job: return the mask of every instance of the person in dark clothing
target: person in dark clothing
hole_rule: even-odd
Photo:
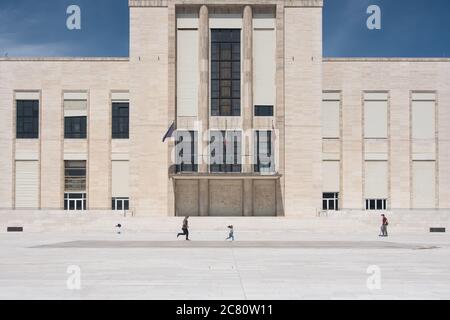
[[[183,221],[182,230],[184,232],[177,234],[177,239],[180,235],[184,235],[186,236],[186,240],[190,240],[189,237],[188,224],[188,220],[189,216],[186,216]]]
[[[381,228],[381,234],[379,236],[383,237],[387,237],[388,235],[387,229],[388,223],[388,221],[385,215],[384,214],[380,215],[382,216],[382,224],[380,230]]]
[[[228,238],[225,239],[227,240],[232,239],[230,240],[234,241],[234,230],[233,225],[230,225],[228,226],[229,230],[229,234]]]

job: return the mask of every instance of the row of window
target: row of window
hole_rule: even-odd
[[[340,209],[339,204],[339,193],[323,193],[322,200],[322,209],[325,210],[329,211],[338,210]],[[365,202],[365,209],[368,210],[387,210],[387,199],[366,199]]]
[[[239,131],[211,131],[209,145],[209,171],[213,173],[222,172],[228,172],[237,173],[242,172],[242,133]],[[197,132],[193,131],[177,131],[175,137],[175,154],[176,170],[178,173],[183,172],[198,172]],[[272,131],[256,130],[255,135],[253,166],[254,172],[274,172],[275,168],[274,153],[272,149],[272,140],[273,138]]]
[[[82,211],[87,210],[86,197],[86,193],[64,193],[64,210],[71,211]],[[119,211],[124,210],[129,210],[129,197],[113,197],[112,200],[111,209]]]
[[[16,100],[16,139],[35,139],[39,138],[39,100]],[[129,139],[129,103],[125,102],[112,102],[112,139]],[[71,113],[67,112],[64,116],[64,139],[86,139],[87,135],[87,115],[77,115],[73,112]]]
[[[65,180],[64,187],[65,191],[64,196],[64,210],[87,210],[86,201],[86,160],[64,160],[64,172]],[[112,197],[112,202],[111,206],[112,210],[129,210],[129,197]]]
[[[365,92],[362,109],[363,133],[365,139],[387,139],[389,127],[389,97],[387,92],[381,92],[369,93]],[[412,139],[434,139],[436,131],[436,93],[411,93],[410,110],[405,105],[405,114],[411,113],[411,135]],[[325,92],[322,105],[322,116],[323,138],[340,138],[341,110],[341,98],[340,93],[335,93]]]

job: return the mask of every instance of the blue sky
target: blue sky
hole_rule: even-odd
[[[0,0],[0,56],[7,54],[11,57],[18,56],[105,56],[126,57],[129,53],[129,19],[128,0]],[[450,57],[450,0],[324,0],[323,44],[324,48],[324,56],[334,57]],[[71,3],[81,7],[82,29],[71,31],[66,28],[66,9]],[[380,5],[382,13],[382,30],[368,30],[366,26],[367,15],[366,10],[370,4]]]

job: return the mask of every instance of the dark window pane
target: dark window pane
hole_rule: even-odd
[[[118,200],[117,203],[117,210],[122,210],[122,202],[123,204],[122,200]]]
[[[334,210],[335,209],[334,202],[333,200],[329,200],[329,210]]]
[[[376,200],[370,200],[370,210],[375,210],[375,203],[376,205],[375,201]]]
[[[124,200],[124,210],[129,210],[129,200]]]
[[[255,116],[273,116],[273,106],[269,105],[255,105]]]
[[[64,122],[65,126],[64,128],[65,138],[68,139],[85,139],[87,135],[87,117],[85,116],[78,116],[76,117],[65,117]]]
[[[35,138],[39,137],[39,100],[16,100],[16,138],[21,139],[27,138],[28,139]]]
[[[129,103],[124,102],[118,103],[112,103],[112,139],[129,139]]]
[[[383,208],[383,200],[375,200],[377,201],[377,205],[376,206],[378,210],[384,209]]]
[[[240,30],[236,29],[211,29],[211,88],[211,115],[216,116],[240,116],[240,65],[241,61],[240,52]]]

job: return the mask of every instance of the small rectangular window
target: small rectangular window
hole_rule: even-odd
[[[323,193],[323,201],[322,199],[323,205],[323,210],[339,210],[339,193]]]
[[[87,135],[87,117],[85,116],[78,116],[76,117],[65,117],[64,120],[64,138],[67,139],[86,139]]]
[[[86,193],[65,193],[64,196],[64,210],[75,211],[83,211],[87,209],[86,204]]]
[[[16,100],[16,139],[35,139],[39,138],[39,100]]]
[[[366,199],[366,210],[387,210],[387,199]]]
[[[255,116],[273,116],[273,106],[271,105],[255,105]]]
[[[129,198],[127,197],[113,197],[112,200],[112,210],[129,210]]]

